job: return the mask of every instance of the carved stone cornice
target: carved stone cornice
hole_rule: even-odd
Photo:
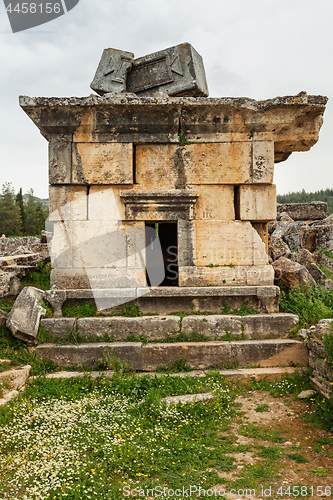
[[[176,190],[152,191],[126,190],[120,192],[120,196],[125,205],[125,220],[163,221],[192,220],[195,215],[195,204],[198,197],[198,193],[192,190]]]

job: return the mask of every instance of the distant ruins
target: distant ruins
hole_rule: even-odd
[[[172,311],[170,300],[187,309],[195,296],[194,307],[212,310],[222,298],[241,302],[246,298],[263,312],[278,312],[278,287],[274,286],[274,270],[268,259],[268,223],[276,218],[276,190],[273,184],[274,163],[285,161],[293,151],[307,151],[317,142],[327,98],[301,94],[261,101],[244,98],[208,98],[208,91],[202,59],[190,44],[184,44],[135,60],[133,54],[112,49],[105,49],[91,87],[101,95],[65,98],[20,97],[20,105],[49,142],[50,219],[55,223],[51,254],[53,267],[51,279],[54,303],[60,304],[67,292],[75,291],[77,297],[83,296],[88,289],[105,290],[101,296],[120,297],[124,301],[138,299],[143,310]]]

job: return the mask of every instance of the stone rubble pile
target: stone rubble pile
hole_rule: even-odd
[[[33,237],[29,237],[7,238],[3,236],[0,239],[0,298],[16,298],[20,293],[22,289],[18,275],[26,276],[31,272],[35,271],[40,263],[50,261],[48,247],[46,239],[48,235],[46,231],[42,231],[41,238]]]
[[[303,338],[309,352],[309,365],[312,370],[311,380],[316,390],[317,390],[326,398],[330,399],[333,386],[333,363],[330,357],[330,353],[325,350],[325,336],[333,336],[333,319],[321,319],[317,325],[313,325],[308,329],[299,330],[299,335]]]
[[[269,224],[269,258],[274,268],[276,281],[280,280],[288,287],[292,286],[297,288],[307,287],[311,284],[315,286],[319,285],[327,290],[333,290],[333,281],[327,278],[322,268],[333,274],[333,260],[319,251],[323,248],[333,252],[333,214],[327,217],[327,202],[314,202],[312,203],[294,203],[277,205],[277,220]]]

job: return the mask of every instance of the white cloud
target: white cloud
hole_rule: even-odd
[[[39,196],[47,197],[47,143],[18,105],[18,95],[45,96],[90,95],[90,85],[104,47],[113,47],[134,52],[136,57],[187,41],[191,43],[203,57],[211,96],[243,96],[264,99],[280,95],[293,95],[304,89],[309,93],[333,96],[332,42],[333,38],[331,25],[333,6],[331,0],[322,0],[318,5],[309,0],[281,0],[277,3],[264,0],[207,1],[173,0],[100,0],[96,2],[80,0],[79,4],[66,15],[40,27],[12,35],[3,4],[0,5],[0,96],[1,115],[0,138],[1,182],[12,181],[17,191],[21,185],[25,191],[32,187]],[[329,101],[319,142],[310,152],[293,154],[287,161],[276,166],[275,178],[279,193],[302,189],[311,190],[333,187],[333,174],[331,154],[331,138],[333,134],[333,112]]]

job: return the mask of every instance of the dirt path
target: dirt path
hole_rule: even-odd
[[[224,488],[226,492],[225,497],[234,500],[238,498],[253,500],[255,498],[290,498],[303,497],[316,498],[333,496],[333,435],[311,425],[301,416],[312,410],[310,405],[302,401],[295,401],[291,398],[287,397],[276,398],[267,393],[252,391],[237,397],[236,402],[241,414],[240,418],[232,424],[231,432],[237,440],[234,445],[241,445],[247,449],[243,452],[231,454],[235,459],[236,471],[218,474],[222,481],[216,488]],[[245,488],[254,488],[255,495],[247,493]],[[309,490],[292,488],[296,486],[308,486]],[[236,488],[235,493],[230,493],[231,488]],[[262,492],[262,484],[266,495]]]

